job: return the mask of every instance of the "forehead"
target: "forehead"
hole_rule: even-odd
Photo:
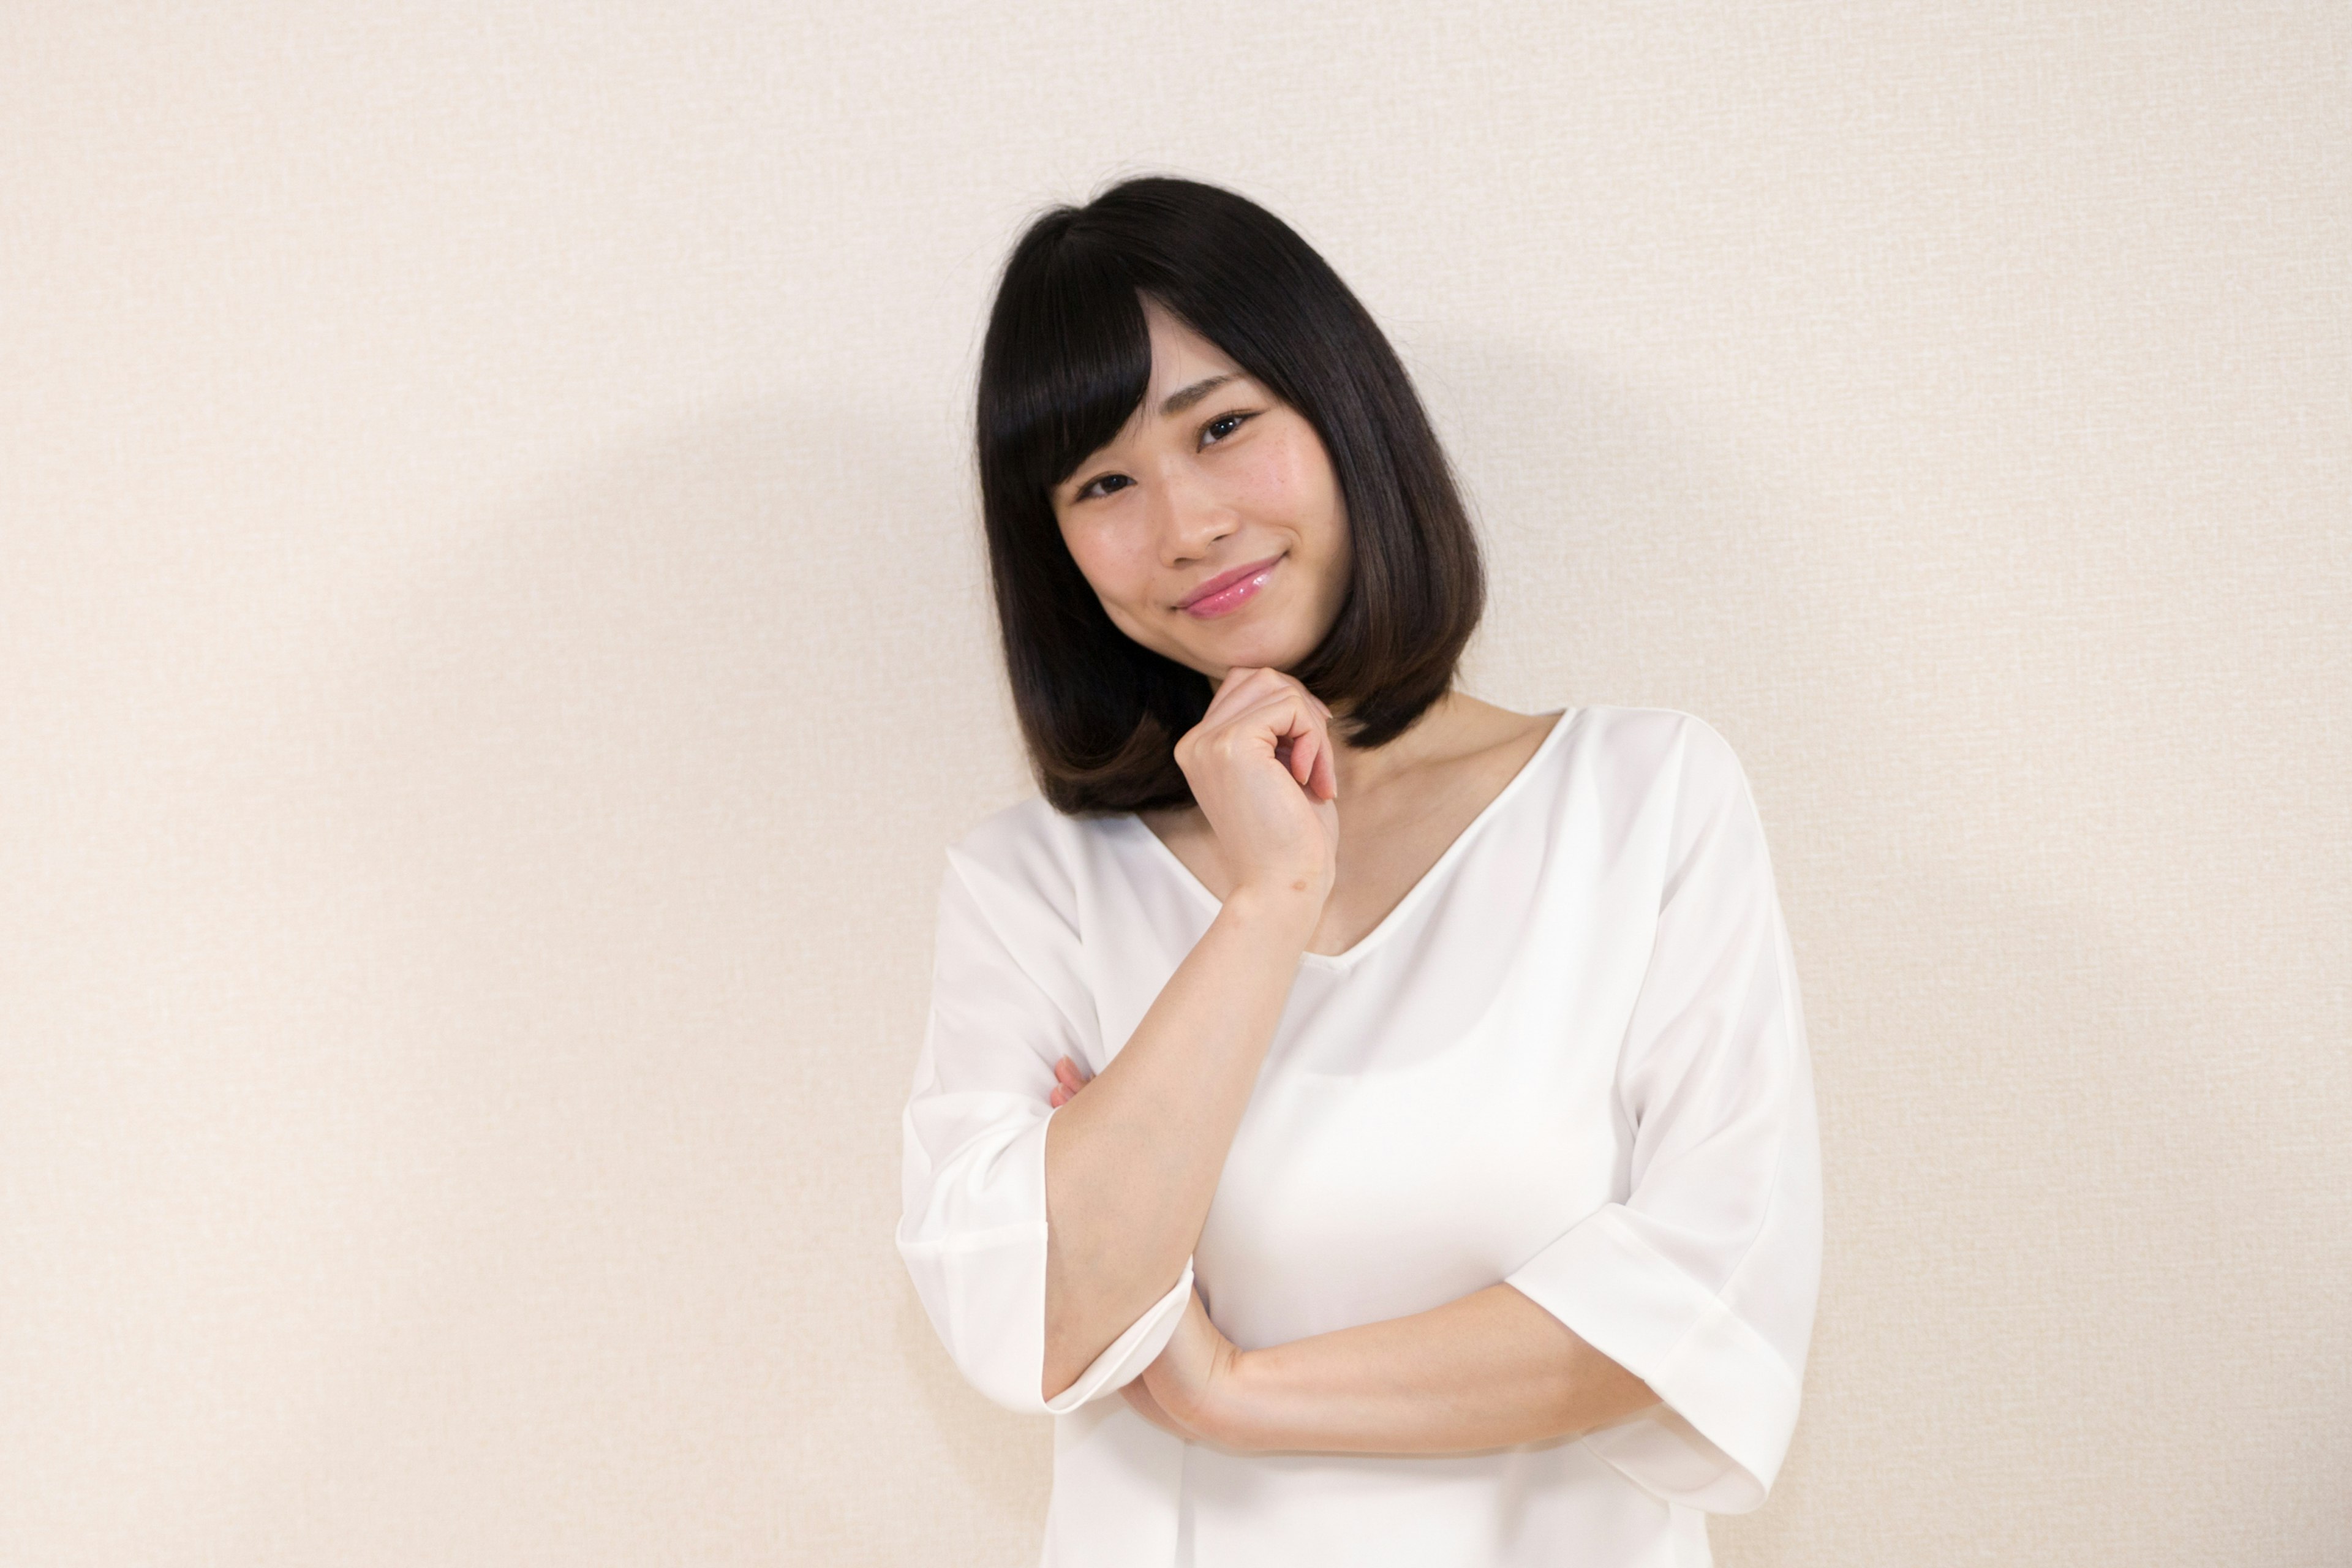
[[[1186,326],[1148,296],[1141,302],[1150,337],[1151,365],[1144,407],[1148,410],[1171,392],[1213,375],[1243,374],[1241,367],[1218,347]]]

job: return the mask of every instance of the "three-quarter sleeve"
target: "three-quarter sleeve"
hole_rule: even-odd
[[[1793,1435],[1817,1293],[1821,1249],[1819,1149],[1810,1063],[1792,961],[1765,842],[1745,775],[1727,744],[1708,726],[1688,719],[1682,731],[1652,952],[1620,1052],[1616,1089],[1631,1140],[1628,1195],[1596,1209],[1505,1279],[1650,1386],[1663,1403],[1585,1437],[1594,1451],[1654,1496],[1715,1512],[1747,1512],[1765,1500]]]
[[[1007,838],[1019,816],[1005,813],[983,826],[997,854],[949,852],[939,903],[931,1005],[904,1116],[903,1208],[895,1240],[927,1314],[956,1367],[986,1397],[1016,1412],[1060,1414],[1117,1391],[1156,1360],[1178,1327],[1194,1279],[1191,1258],[1170,1290],[1096,1358],[1071,1386],[1049,1400],[1043,1396],[1047,1222],[1045,1153],[1055,1061],[1065,1054],[1082,1065],[1101,1061],[1072,909],[1054,899],[1052,857],[1041,847]]]

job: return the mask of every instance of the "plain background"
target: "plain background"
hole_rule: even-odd
[[[0,42],[0,1560],[20,1564],[1029,1563],[1041,1536],[1051,1430],[985,1404],[955,1377],[894,1255],[900,1110],[922,1025],[942,846],[1030,786],[1010,728],[978,555],[968,450],[970,384],[994,268],[1030,213],[1134,172],[1225,182],[1296,223],[1391,330],[1475,498],[1495,591],[1467,684],[1513,707],[1653,703],[1701,714],[1742,754],[1770,837],[1806,994],[1822,1113],[1830,1246],[1802,1424],[1767,1506],[1714,1527],[1727,1565],[2352,1562],[2350,852],[2352,16],[2342,5],[10,5]]]

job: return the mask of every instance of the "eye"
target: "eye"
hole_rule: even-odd
[[[1243,423],[1255,416],[1255,411],[1234,411],[1217,416],[1207,422],[1202,428],[1202,445],[1209,445],[1227,437]]]
[[[1110,472],[1089,481],[1074,494],[1073,500],[1083,500],[1097,495],[1107,495],[1113,489],[1131,485],[1133,481],[1125,475]]]

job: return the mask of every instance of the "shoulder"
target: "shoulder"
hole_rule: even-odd
[[[1031,796],[985,816],[946,847],[947,871],[993,913],[1013,904],[1048,910],[1067,923],[1076,922],[1081,882],[1096,859],[1091,842],[1108,827],[1101,820],[1064,816],[1039,796]]]
[[[1696,715],[1675,709],[1601,705],[1570,710],[1559,722],[1576,726],[1575,733],[1565,738],[1580,768],[1618,790],[1644,795],[1662,789],[1677,795],[1693,794],[1711,797],[1745,789],[1745,773],[1729,742],[1717,729]]]
[[[1612,842],[1654,842],[1664,846],[1672,861],[1723,826],[1738,823],[1742,833],[1759,828],[1745,769],[1727,739],[1711,724],[1686,710],[1651,707],[1594,706],[1572,710],[1560,721],[1579,726],[1562,745],[1570,754],[1556,772],[1561,810],[1595,812],[1604,835]]]

